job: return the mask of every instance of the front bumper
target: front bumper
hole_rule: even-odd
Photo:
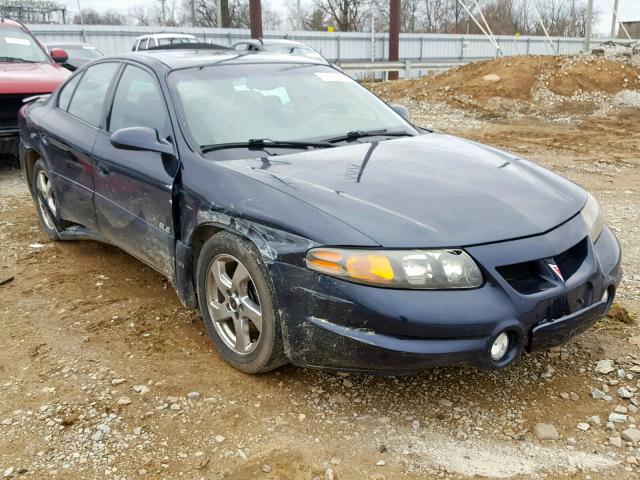
[[[459,291],[399,290],[359,285],[322,275],[284,261],[270,264],[281,318],[286,353],[293,364],[325,369],[380,372],[391,374],[410,373],[431,367],[459,363],[468,363],[479,367],[502,368],[516,359],[523,350],[543,349],[563,343],[587,329],[606,314],[613,300],[621,275],[621,249],[613,233],[606,226],[595,244],[587,238],[585,226],[579,215],[545,235],[506,242],[466,248],[484,270],[486,281],[481,288]],[[521,293],[499,274],[498,266],[554,256],[581,242],[588,246],[583,262],[570,277],[538,292]],[[503,331],[508,333],[512,344],[506,356],[496,363],[490,358],[489,349],[496,337]]]

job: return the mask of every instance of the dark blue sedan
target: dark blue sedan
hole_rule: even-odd
[[[185,306],[200,309],[208,331],[221,356],[237,369],[251,373],[265,372],[289,362],[319,368],[400,374],[440,365],[462,362],[498,369],[512,363],[523,350],[543,349],[562,343],[592,326],[611,306],[621,275],[619,242],[604,222],[597,201],[581,187],[528,161],[490,147],[412,126],[401,107],[390,107],[340,71],[309,58],[202,49],[161,51],[105,57],[80,68],[56,93],[26,105],[20,114],[21,162],[44,229],[52,240],[91,239],[115,244],[169,278]]]

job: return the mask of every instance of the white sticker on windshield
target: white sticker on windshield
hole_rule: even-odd
[[[328,82],[348,82],[353,81],[349,77],[343,74],[335,72],[314,72],[315,75],[322,80]]]
[[[86,50],[96,50],[96,47],[92,46],[84,45],[81,47]]]
[[[5,43],[7,44],[11,44],[28,46],[32,44],[30,40],[21,38],[9,37],[4,37]]]

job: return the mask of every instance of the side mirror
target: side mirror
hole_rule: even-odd
[[[68,55],[66,51],[62,49],[55,48],[50,51],[50,55],[51,57],[54,61],[55,62],[59,64],[64,64],[68,59]]]
[[[398,104],[393,104],[389,106],[397,113],[406,120],[410,122],[410,115],[408,110],[405,106]]]
[[[132,150],[156,152],[170,155],[174,155],[174,147],[168,142],[159,138],[156,130],[148,127],[131,127],[118,130],[111,135],[111,143],[115,148],[127,150]]]

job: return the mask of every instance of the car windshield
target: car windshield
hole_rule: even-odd
[[[186,37],[172,37],[168,38],[157,38],[158,45],[162,46],[178,44],[195,43],[197,39]]]
[[[265,44],[263,47],[264,51],[272,53],[282,53],[294,55],[303,56],[320,60],[324,60],[324,58],[317,52],[311,48],[293,45]]]
[[[91,46],[78,45],[66,46],[63,45],[59,47],[53,46],[49,46],[49,49],[60,48],[66,50],[70,58],[74,58],[84,60],[91,60],[102,57],[104,54],[99,50],[95,47]]]
[[[330,139],[356,132],[369,132],[414,135],[418,133],[411,125],[377,97],[349,77],[327,66],[296,64],[247,64],[243,65],[218,65],[177,70],[169,75],[171,87],[177,94],[183,123],[197,146],[247,142],[254,139],[268,139],[274,141],[304,141]]]
[[[0,62],[49,62],[49,58],[39,45],[37,45],[32,37],[20,28],[6,27],[0,28]]]

